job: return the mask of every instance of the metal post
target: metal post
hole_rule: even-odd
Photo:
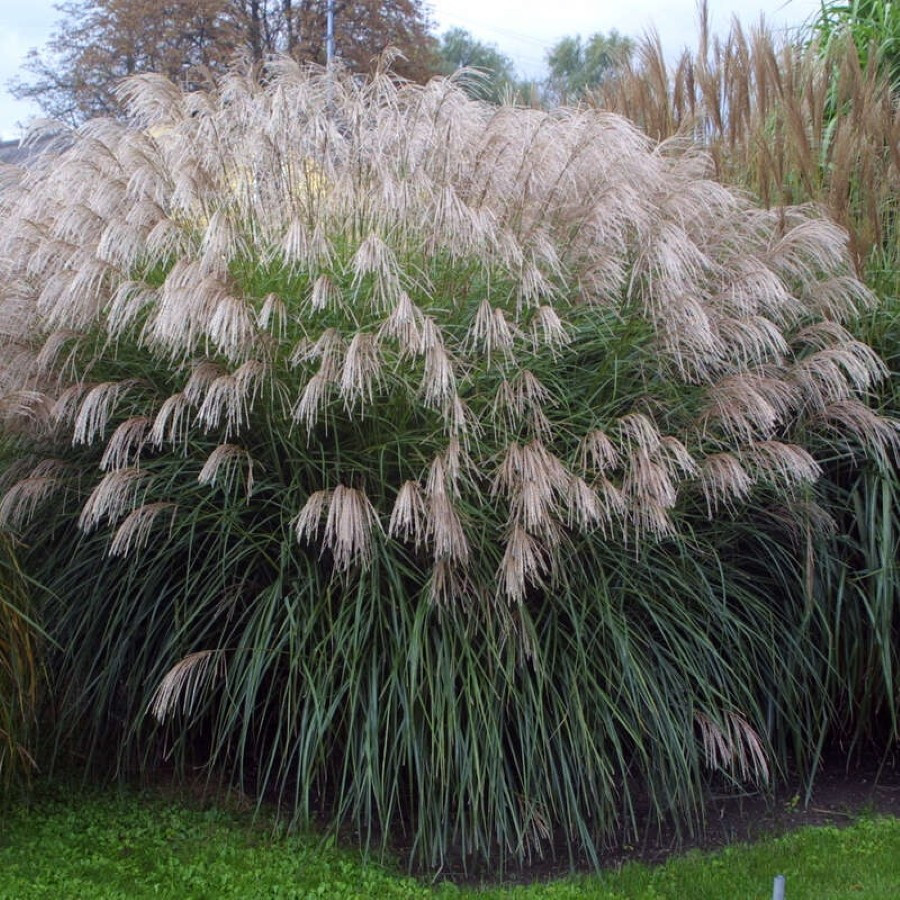
[[[772,900],[785,900],[785,876],[781,875],[777,875],[774,880]]]
[[[326,65],[330,68],[334,58],[335,47],[334,46],[334,0],[327,0],[326,11]]]

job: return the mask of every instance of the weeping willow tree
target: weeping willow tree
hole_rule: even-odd
[[[535,111],[477,103],[448,79],[412,87],[382,73],[365,83],[274,62],[259,79],[235,71],[210,91],[185,93],[158,76],[135,77],[122,89],[130,120],[88,122],[28,171],[6,171],[0,235],[0,299],[8,452],[0,519],[28,540],[28,563],[51,589],[45,616],[63,647],[54,658],[60,740],[104,764],[202,763],[260,792],[277,791],[303,821],[322,810],[336,823],[354,821],[364,840],[400,835],[416,861],[438,865],[451,852],[488,860],[522,859],[562,840],[575,852],[654,818],[696,825],[709,781],[765,787],[788,759],[811,766],[829,717],[820,634],[825,622],[809,590],[812,536],[829,528],[815,497],[822,453],[889,453],[897,432],[865,404],[866,391],[886,373],[881,360],[840,324],[872,299],[852,273],[844,232],[806,208],[768,212],[710,179],[705,157],[647,139],[623,118],[588,110]]]

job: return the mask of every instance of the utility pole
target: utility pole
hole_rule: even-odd
[[[330,69],[333,63],[335,50],[334,43],[334,0],[327,0],[326,11],[326,66]]]

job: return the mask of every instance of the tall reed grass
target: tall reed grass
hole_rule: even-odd
[[[412,87],[381,73],[365,84],[276,61],[258,78],[235,72],[204,92],[184,93],[155,75],[126,82],[129,122],[90,121],[29,171],[8,171],[0,201],[0,311],[8,452],[0,519],[28,542],[28,564],[50,589],[44,620],[54,623],[58,743],[103,765],[202,764],[278,795],[304,820],[321,811],[372,841],[401,836],[415,861],[438,865],[451,854],[503,862],[565,846],[590,853],[608,835],[656,819],[696,826],[709,780],[764,787],[788,760],[811,766],[829,720],[828,659],[817,642],[827,622],[808,583],[808,550],[829,521],[816,502],[820,462],[837,444],[876,458],[896,450],[897,429],[865,404],[885,364],[840,324],[873,301],[854,274],[844,232],[806,207],[768,211],[714,181],[706,156],[648,138],[621,117],[589,110],[536,111],[478,104],[447,79]]]
[[[657,35],[644,39],[618,77],[603,84],[593,96],[593,103],[631,119],[658,141],[681,135],[696,139],[712,157],[717,179],[749,189],[770,209],[811,202],[822,205],[849,233],[851,250],[859,273],[871,266],[886,269],[890,294],[900,294],[900,232],[897,225],[900,190],[900,111],[889,75],[877,54],[862,58],[850,35],[834,32],[826,47],[775,36],[763,23],[747,31],[736,19],[726,37],[710,36],[706,6],[701,7],[697,50],[685,50],[675,66],[667,65]]]

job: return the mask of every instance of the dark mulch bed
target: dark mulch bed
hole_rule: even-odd
[[[805,782],[796,777],[786,779],[769,795],[724,793],[710,796],[705,815],[705,826],[701,833],[690,834],[667,825],[650,824],[643,831],[641,838],[606,847],[600,853],[601,867],[615,870],[631,860],[652,865],[662,863],[670,856],[694,849],[715,850],[730,844],[755,841],[806,826],[846,826],[861,814],[880,814],[900,817],[900,747],[896,752],[890,756],[868,755],[850,760],[837,749],[829,753],[821,765],[808,801]],[[461,863],[443,868],[437,877],[463,884],[499,880],[511,884],[538,882],[592,869],[587,857],[571,861],[564,846],[560,845],[554,854],[531,860],[525,867],[507,866],[503,872],[482,867],[466,869]]]
[[[657,865],[671,856],[693,849],[714,850],[734,843],[755,841],[805,826],[848,825],[862,813],[900,816],[900,746],[890,756],[872,754],[849,757],[837,747],[828,753],[821,765],[807,803],[805,782],[799,777],[784,778],[770,795],[722,793],[711,795],[705,811],[705,828],[693,834],[654,822],[643,828],[640,838],[607,846],[599,852],[602,869],[617,869],[630,860]],[[575,871],[593,871],[587,856],[572,860],[563,842],[541,858],[534,858],[521,867],[513,862],[466,865],[458,858],[438,871],[418,869],[417,874],[425,881],[450,880],[460,885],[502,881],[507,884],[533,883],[565,876]],[[201,778],[192,783],[173,778],[173,772],[158,771],[150,780],[154,788],[205,805],[221,803],[250,812],[256,805],[252,798]],[[390,854],[402,864],[411,849],[401,840],[390,843]],[[359,843],[359,834],[342,828],[342,843],[349,848]]]

